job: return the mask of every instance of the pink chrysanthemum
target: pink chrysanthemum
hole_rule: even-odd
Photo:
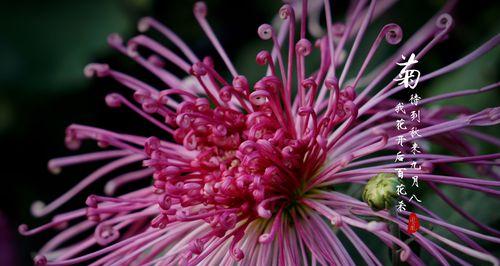
[[[500,122],[500,107],[472,113],[463,108],[445,107],[429,110],[424,105],[440,100],[482,93],[498,88],[498,82],[479,89],[455,92],[422,99],[420,141],[423,152],[408,156],[422,164],[420,169],[409,169],[408,162],[394,162],[393,150],[397,150],[394,107],[397,102],[389,97],[405,89],[393,80],[383,85],[393,75],[401,56],[415,53],[417,61],[447,36],[453,20],[446,12],[451,8],[449,4],[403,44],[396,54],[370,73],[364,73],[383,40],[396,46],[402,41],[402,29],[394,23],[382,27],[366,56],[356,53],[371,19],[385,10],[393,1],[354,1],[348,11],[345,23],[332,23],[329,0],[284,4],[278,13],[283,21],[278,32],[267,23],[258,28],[259,38],[273,42],[273,51],[260,51],[256,57],[257,64],[267,68],[267,74],[253,85],[234,67],[206,20],[207,9],[204,3],[195,3],[194,15],[233,77],[228,81],[209,57],[200,60],[176,34],[150,17],[139,22],[139,31],[157,30],[182,51],[180,56],[144,34],[137,36],[124,43],[118,35],[110,35],[109,45],[131,58],[163,81],[167,89],[161,91],[136,78],[117,71],[104,64],[91,64],[84,69],[87,76],[110,77],[132,90],[135,103],[116,93],[106,96],[106,103],[111,107],[125,106],[164,131],[165,135],[143,137],[80,125],[71,125],[67,130],[66,144],[71,149],[77,149],[83,139],[93,139],[108,150],[50,160],[49,168],[56,172],[69,165],[104,160],[113,160],[97,170],[50,204],[34,203],[32,211],[36,217],[47,215],[65,203],[93,182],[117,169],[142,161],[143,168],[111,179],[105,188],[106,196],[90,195],[84,208],[55,216],[49,224],[33,229],[21,224],[20,233],[32,235],[48,229],[62,230],[41,249],[35,259],[36,265],[233,265],[354,265],[353,256],[361,256],[367,265],[383,265],[359,235],[360,230],[369,232],[393,250],[394,260],[416,265],[426,264],[410,246],[410,240],[443,265],[457,264],[468,265],[467,257],[498,264],[498,259],[475,240],[500,243],[499,232],[481,223],[446,196],[438,185],[449,185],[499,197],[500,176],[492,170],[500,154],[477,155],[465,135],[499,146],[500,140],[475,131],[469,127],[495,125]],[[341,184],[364,184],[375,176],[391,179],[389,174],[399,167],[408,167],[404,179],[416,174],[452,208],[485,232],[476,232],[449,223],[417,202],[403,198],[418,214],[422,222],[421,229],[405,241],[397,235],[406,234],[409,212],[394,213],[390,210],[392,187],[367,187],[365,201],[334,190]],[[466,56],[445,67],[421,76],[421,83],[464,66],[497,46],[500,40],[498,35]],[[327,33],[313,42],[306,37],[306,26],[308,10],[317,15],[324,6]],[[452,163],[470,164],[493,180],[465,177],[446,165]],[[113,196],[120,186],[141,179],[152,178],[152,184],[123,195]],[[305,60],[314,48],[319,50],[320,66],[314,69],[306,68]],[[453,155],[432,154],[424,147],[429,143],[447,147]],[[167,62],[185,71],[185,77],[178,78],[163,67]],[[452,240],[435,232],[426,225],[440,227],[457,237]],[[347,77],[354,60],[364,62],[351,80]],[[356,254],[347,253],[345,240],[358,250]],[[145,58],[142,53],[147,50],[154,55]],[[350,48],[345,47],[351,38],[354,42]]]

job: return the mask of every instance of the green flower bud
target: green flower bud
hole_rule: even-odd
[[[389,173],[380,173],[370,179],[365,186],[362,196],[363,201],[367,203],[374,211],[379,211],[385,209],[389,209],[395,204],[397,197],[397,186],[401,184],[400,180],[395,174]]]

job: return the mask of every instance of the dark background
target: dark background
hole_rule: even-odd
[[[64,128],[74,122],[120,131],[146,135],[162,134],[125,109],[108,109],[103,100],[105,95],[111,91],[129,92],[114,82],[107,80],[87,80],[83,75],[83,67],[89,62],[106,62],[116,69],[150,80],[156,85],[160,84],[128,58],[107,47],[106,36],[116,31],[127,38],[137,34],[136,23],[140,17],[148,15],[157,18],[179,34],[191,47],[198,56],[212,55],[215,59],[219,70],[223,68],[215,52],[199,28],[192,14],[192,1],[115,0],[101,1],[78,0],[68,1],[0,1],[0,145],[2,154],[0,173],[0,263],[16,265],[30,265],[32,252],[36,251],[50,234],[26,238],[17,234],[17,226],[23,222],[32,227],[41,224],[48,219],[35,219],[30,216],[29,209],[32,202],[40,199],[47,203],[69,188],[93,169],[96,165],[71,167],[55,177],[46,170],[46,162],[51,158],[76,153],[64,149]],[[239,71],[254,80],[263,72],[254,62],[257,50],[270,46],[257,38],[256,31],[258,26],[271,20],[282,4],[278,1],[234,1],[208,0],[208,19]],[[453,14],[456,25],[448,40],[433,50],[419,65],[421,71],[425,73],[451,62],[480,45],[500,31],[500,6],[498,1],[460,1]],[[421,86],[427,96],[446,91],[476,88],[499,80],[500,52],[497,48],[473,64]],[[369,45],[383,22],[397,22],[403,28],[404,40],[437,11],[444,0],[405,1],[398,3],[373,25],[367,34],[364,47]],[[499,105],[498,91],[453,102],[478,110]],[[500,217],[472,204],[472,208],[481,209],[477,215],[486,217],[489,223],[498,223]],[[84,195],[65,205],[61,210],[69,210],[81,205]],[[335,17],[340,18],[346,3],[334,3]],[[98,183],[83,193],[101,193],[102,183]],[[86,143],[81,151],[96,150],[94,143]],[[382,58],[392,50],[382,48],[375,59]],[[496,127],[489,132],[499,132]],[[450,220],[457,218],[450,214]]]

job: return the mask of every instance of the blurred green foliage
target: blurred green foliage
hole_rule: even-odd
[[[5,27],[0,38],[0,55],[3,61],[0,67],[0,81],[8,83],[16,89],[39,90],[68,90],[80,88],[79,84],[84,80],[82,70],[89,60],[107,47],[105,40],[107,35],[112,32],[124,32],[129,31],[133,22],[122,4],[118,0],[98,1],[90,1],[78,0],[76,1],[21,1],[5,4],[0,10],[0,23]]]

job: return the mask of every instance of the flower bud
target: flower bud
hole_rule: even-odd
[[[367,203],[374,211],[379,211],[385,209],[390,209],[394,204],[398,195],[397,194],[397,186],[402,183],[399,178],[395,174],[389,173],[380,173],[370,179],[365,186],[362,196],[363,201]]]

